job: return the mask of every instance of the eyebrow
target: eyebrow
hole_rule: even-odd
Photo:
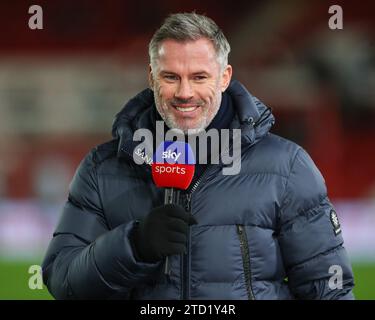
[[[194,72],[193,75],[198,75],[203,74],[208,75],[210,74],[206,71],[197,71],[199,72]]]
[[[164,70],[159,72],[161,73],[159,74],[171,74],[178,75],[176,73],[171,71]]]
[[[172,71],[164,70],[160,72],[161,75],[168,74],[178,75],[179,74]],[[194,75],[203,75],[201,74],[209,75],[210,73],[206,71],[202,70],[203,71],[198,71],[191,74]]]

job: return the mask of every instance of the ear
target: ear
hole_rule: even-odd
[[[228,64],[225,68],[222,74],[221,85],[221,89],[223,93],[226,90],[230,83],[232,76],[232,66]]]
[[[149,86],[152,91],[154,86],[154,81],[153,77],[151,64],[149,64],[148,77]]]

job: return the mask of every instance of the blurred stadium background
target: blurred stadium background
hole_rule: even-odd
[[[213,1],[192,1],[183,5],[171,0],[147,1],[2,1],[0,5],[1,24],[0,39],[0,299],[50,299],[47,289],[33,290],[28,288],[29,265],[40,264],[67,195],[67,188],[76,167],[84,155],[94,146],[109,139],[112,120],[115,114],[128,99],[147,86],[147,45],[151,35],[168,13],[195,10],[211,17],[222,27],[232,46],[230,62],[234,67],[234,77],[243,82],[253,94],[272,107],[277,121],[273,131],[299,143],[308,150],[325,177],[330,196],[340,217],[347,249],[352,261],[356,280],[355,296],[359,299],[375,299],[375,5],[373,1]],[[330,30],[328,26],[328,7],[335,4],[341,5],[344,13],[344,30]],[[28,25],[28,7],[38,3],[43,9],[43,30],[29,30]]]

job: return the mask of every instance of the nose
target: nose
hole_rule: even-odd
[[[190,84],[188,80],[182,79],[181,80],[177,89],[175,93],[175,97],[180,99],[187,100],[188,100],[193,97],[193,92]]]

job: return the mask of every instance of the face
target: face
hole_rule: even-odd
[[[159,51],[159,55],[157,59],[153,70],[151,66],[149,76],[150,85],[154,92],[156,108],[168,127],[172,129],[177,128],[187,133],[198,133],[206,128],[210,123],[218,111],[220,106],[222,94],[229,85],[232,73],[231,65],[227,65],[225,69],[221,71],[213,44],[207,39],[202,38],[194,41],[179,42],[174,40],[166,40],[162,42]]]

